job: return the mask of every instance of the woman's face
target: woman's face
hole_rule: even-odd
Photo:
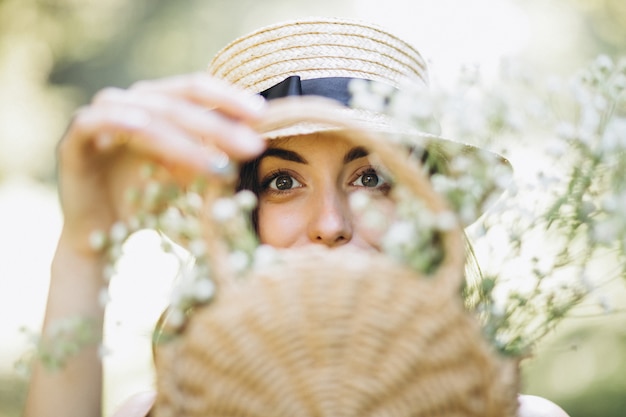
[[[357,191],[365,191],[380,204],[384,211],[394,206],[388,196],[390,185],[374,165],[363,148],[354,146],[331,132],[303,137],[273,140],[258,164],[259,191],[258,232],[262,243],[283,248],[314,244],[322,244],[331,247],[349,244],[364,248],[377,248],[378,234],[349,209],[349,195]]]

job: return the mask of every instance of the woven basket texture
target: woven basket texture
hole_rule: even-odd
[[[517,363],[501,358],[484,339],[475,317],[464,309],[460,293],[463,277],[464,250],[461,227],[452,228],[441,235],[444,258],[439,268],[429,276],[415,272],[383,253],[344,246],[332,249],[317,245],[280,251],[280,260],[264,267],[254,269],[245,277],[235,278],[229,271],[224,248],[219,245],[219,227],[207,216],[209,253],[216,268],[217,295],[209,304],[194,308],[182,332],[172,340],[156,345],[157,401],[152,415],[156,417],[410,417],[442,416],[451,417],[479,417],[514,416],[517,406]],[[436,213],[447,209],[445,202],[435,193],[426,177],[413,160],[403,158],[398,147],[337,117],[331,104],[317,100],[276,102],[260,131],[309,120],[336,124],[347,139],[374,152],[397,180]]]
[[[245,286],[225,288],[213,303],[194,312],[183,337],[161,346],[156,357],[159,396],[154,416],[159,417],[198,417],[202,416],[281,417],[453,416],[464,417],[515,416],[516,388],[514,365],[498,357],[481,337],[478,325],[464,309],[459,298],[437,291],[429,279],[422,279],[381,255],[353,251],[319,249],[315,251],[294,251],[286,257],[289,261],[251,277]]]

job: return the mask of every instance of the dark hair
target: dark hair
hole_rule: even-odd
[[[249,190],[253,192],[258,198],[260,193],[258,173],[258,167],[263,154],[257,158],[242,165],[240,169],[238,183],[236,187],[236,191]],[[255,208],[251,214],[251,219],[254,230],[258,233],[258,208]]]

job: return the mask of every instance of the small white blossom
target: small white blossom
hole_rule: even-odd
[[[351,106],[356,108],[363,109],[375,112],[383,112],[385,107],[385,99],[377,95],[368,92],[352,96]]]
[[[395,221],[388,230],[384,237],[386,244],[394,247],[399,246],[405,246],[410,244],[415,238],[415,230],[414,226],[411,222],[407,221]]]
[[[208,279],[200,279],[195,283],[193,292],[196,300],[201,302],[205,302],[209,300],[214,296],[215,292],[215,285],[212,280]]]
[[[237,274],[243,271],[249,266],[250,260],[248,254],[242,251],[238,250],[229,254],[228,260],[230,265]]]
[[[605,314],[611,313],[613,309],[606,295],[603,294],[598,297],[598,305],[601,307]]]
[[[560,158],[566,155],[568,149],[568,145],[562,140],[553,139],[547,142],[545,150],[546,154],[556,159]],[[565,139],[566,135],[572,137],[576,133],[572,131],[573,132],[559,132],[559,136],[564,137]],[[574,128],[570,124],[569,127]]]
[[[369,206],[371,202],[370,196],[367,192],[363,191],[357,191],[350,194],[349,199],[349,203],[350,207],[353,211],[357,213],[361,213],[365,211]]]
[[[102,343],[100,344],[99,344],[97,352],[98,358],[102,359],[101,360],[111,355],[112,351],[109,347]]]
[[[387,223],[387,219],[385,215],[381,211],[374,209],[370,210],[366,210],[362,217],[364,226],[371,230],[377,231],[384,229]]]
[[[110,237],[113,242],[118,243],[123,242],[128,236],[128,229],[126,225],[122,222],[117,222],[112,225],[110,232]]]
[[[275,262],[277,256],[277,252],[275,248],[271,246],[267,245],[261,245],[256,248],[254,254],[254,267],[264,267],[270,265]]]
[[[110,294],[108,289],[107,287],[103,287],[99,292],[98,297],[98,302],[101,307],[105,307],[111,300]]]
[[[104,281],[108,283],[112,279],[116,272],[114,265],[110,264],[106,264],[103,268],[103,277]]]
[[[605,74],[609,73],[614,68],[614,64],[612,59],[606,55],[600,55],[595,59],[594,64],[595,69],[596,69],[602,73]]]
[[[100,230],[97,230],[92,232],[89,236],[89,244],[92,249],[96,251],[101,251],[105,246],[107,242],[107,237],[106,233]]]
[[[213,216],[216,221],[227,221],[233,219],[238,213],[238,209],[237,205],[233,199],[227,198],[221,198],[216,200],[213,206],[212,211]]]
[[[625,91],[626,89],[626,75],[624,74],[617,74],[614,78],[612,83],[610,85],[610,94],[614,96],[615,97],[619,95]]]
[[[594,240],[598,243],[605,244],[609,244],[615,240],[619,231],[619,225],[617,225],[614,218],[610,218],[603,221],[600,221],[594,224],[593,229],[593,236]]]
[[[601,139],[601,146],[607,153],[626,150],[626,118],[622,117],[616,117],[608,123]]]
[[[193,256],[198,257],[202,257],[206,255],[206,243],[202,240],[203,239],[197,238],[191,241],[188,246],[188,249]]]
[[[171,308],[167,315],[166,320],[168,324],[175,328],[177,328],[183,325],[185,321],[185,316],[184,312],[177,308]]]
[[[154,204],[158,200],[161,195],[162,189],[162,185],[158,181],[152,180],[146,183],[144,190],[144,200],[149,206]]]
[[[456,216],[453,212],[449,211],[445,211],[437,215],[435,219],[435,227],[439,230],[444,231],[448,231],[454,229],[458,225]]]
[[[192,192],[188,192],[185,196],[185,200],[188,206],[194,210],[201,210],[203,205],[203,200],[201,196],[197,193]]]
[[[368,84],[370,84],[370,88],[373,93],[386,98],[387,97],[391,95],[395,90],[395,89],[392,85],[382,82],[372,82]]]
[[[363,79],[353,79],[349,82],[348,87],[348,89],[352,95],[357,95],[365,93],[369,90],[369,82]]]
[[[252,191],[248,190],[241,190],[234,197],[237,204],[241,209],[247,211],[251,210],[255,208],[257,204],[257,196]]]
[[[179,231],[183,229],[184,218],[182,214],[178,208],[174,207],[168,207],[163,213],[160,217],[160,224],[163,229],[167,231]]]

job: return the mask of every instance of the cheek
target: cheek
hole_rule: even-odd
[[[260,201],[258,213],[258,230],[261,243],[280,248],[286,248],[295,245],[304,234],[304,220],[303,216],[299,215],[297,210],[290,210],[282,204],[264,204]]]

